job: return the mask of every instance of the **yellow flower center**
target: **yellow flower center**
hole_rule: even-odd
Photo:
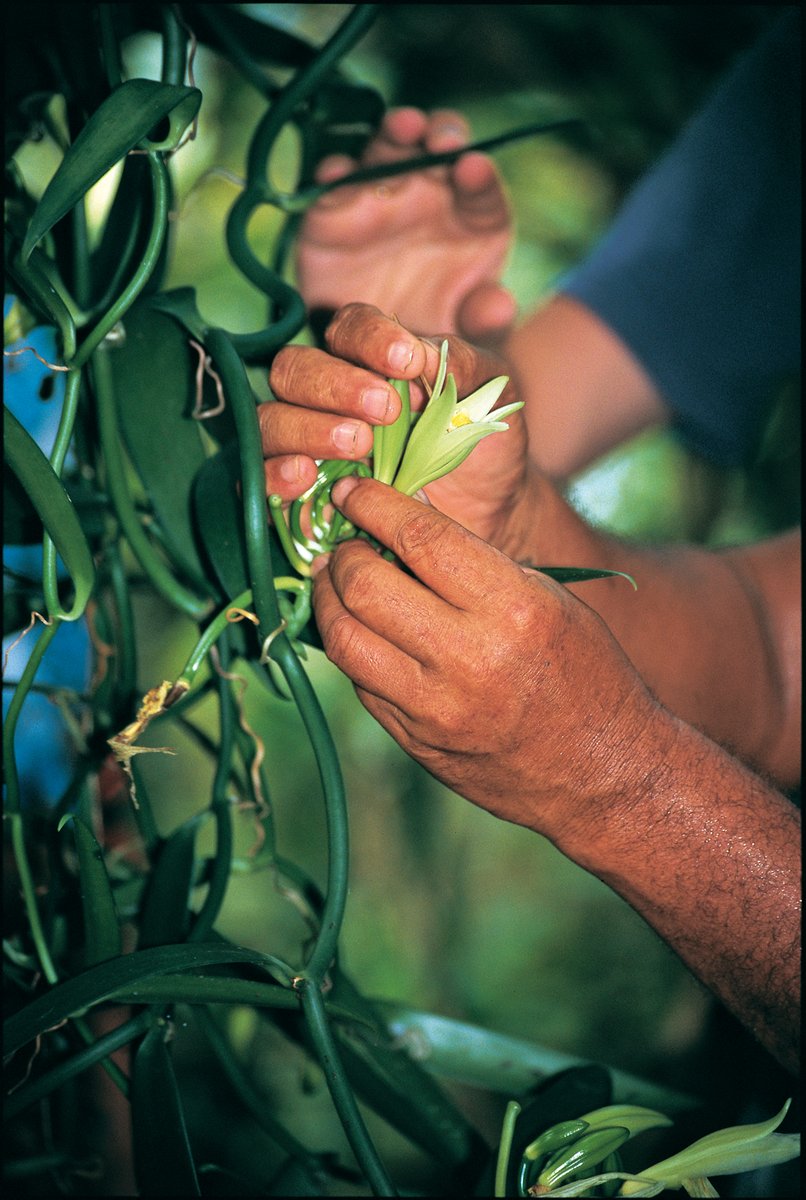
[[[472,420],[465,412],[460,412],[452,416],[450,424],[452,428],[458,428],[463,426],[473,424]]]

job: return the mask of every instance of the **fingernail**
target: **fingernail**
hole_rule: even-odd
[[[362,408],[368,417],[381,421],[386,417],[390,407],[391,397],[388,389],[372,387],[363,392],[361,399]]]
[[[337,506],[341,505],[358,484],[358,479],[354,476],[348,476],[336,482],[331,491],[331,498]]]
[[[312,577],[316,577],[328,564],[330,558],[330,554],[324,554],[313,559],[310,569]]]
[[[298,456],[284,459],[281,464],[279,469],[279,473],[282,479],[291,483],[295,483],[299,481],[301,477],[300,461]]]
[[[411,343],[402,341],[396,341],[390,347],[388,353],[388,361],[392,369],[399,371],[405,370],[410,364],[413,358],[414,348]]]
[[[357,422],[346,421],[337,425],[334,429],[332,435],[332,439],[334,444],[338,449],[347,454],[352,454],[355,450],[356,442],[360,426]]]

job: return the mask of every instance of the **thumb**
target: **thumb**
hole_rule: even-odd
[[[460,335],[482,346],[494,347],[504,340],[514,325],[517,314],[517,306],[511,293],[499,284],[486,280],[470,291],[460,305],[457,317],[457,327]]]

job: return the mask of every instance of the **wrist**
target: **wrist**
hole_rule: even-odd
[[[645,863],[653,837],[666,837],[663,828],[671,810],[681,754],[691,770],[691,749],[686,747],[688,733],[706,741],[666,709],[638,683],[633,702],[622,705],[607,726],[606,743],[592,763],[590,775],[573,799],[573,812],[569,812],[569,803],[549,838],[568,857],[624,895],[624,879],[633,876],[639,863]]]

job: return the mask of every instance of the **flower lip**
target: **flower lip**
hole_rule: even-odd
[[[493,412],[494,406],[509,381],[506,375],[488,381],[462,400],[458,400],[455,377],[447,372],[448,342],[443,340],[440,353],[440,361],[432,393],[424,409],[414,421],[393,484],[396,489],[410,495],[460,465],[482,438],[494,432],[505,431],[508,427],[503,418],[521,407],[523,402],[516,402]]]

